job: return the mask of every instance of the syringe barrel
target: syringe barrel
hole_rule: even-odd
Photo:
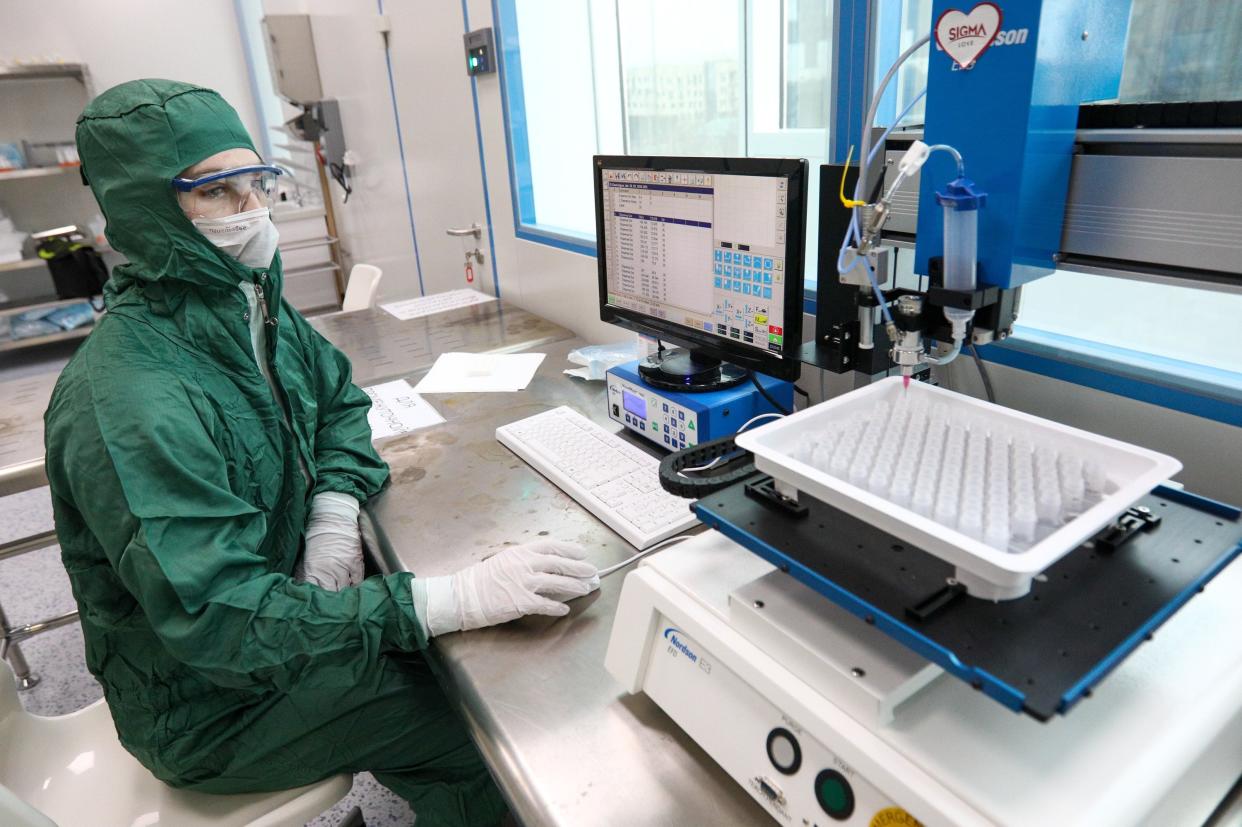
[[[951,204],[943,204],[944,218],[943,286],[948,290],[961,291],[974,291],[976,284],[977,262],[977,241],[978,209],[959,209]],[[973,311],[945,307],[945,316],[951,321],[955,319],[971,319]]]

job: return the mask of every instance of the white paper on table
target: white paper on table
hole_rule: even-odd
[[[394,436],[444,422],[444,418],[426,401],[421,398],[405,380],[398,380],[362,389],[372,399],[372,406],[368,414],[373,440]]]
[[[487,302],[494,301],[494,297],[473,289],[463,288],[417,298],[379,305],[382,309],[401,320],[408,320],[459,308]]]
[[[414,389],[419,393],[506,392],[520,391],[527,387],[545,356],[541,353],[499,354],[445,353],[439,357],[434,365]]]

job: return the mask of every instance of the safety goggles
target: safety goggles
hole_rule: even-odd
[[[251,165],[212,173],[192,179],[178,177],[172,179],[172,185],[176,191],[180,207],[191,217],[217,218],[268,206],[276,188],[276,177],[283,173],[277,167],[266,165]]]

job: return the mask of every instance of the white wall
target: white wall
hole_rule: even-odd
[[[466,28],[458,2],[410,4],[386,2],[393,76],[411,194],[407,201],[376,5],[351,0],[262,0],[265,14],[309,13],[316,17],[315,36],[325,94],[340,99],[347,144],[360,158],[353,194],[346,205],[333,185],[342,239],[353,260],[375,263],[385,269],[380,298],[389,299],[419,294],[418,263],[427,293],[463,286],[461,243],[444,235],[445,228],[486,222],[482,204],[482,185],[469,80],[464,71],[461,36]],[[507,154],[498,75],[486,75],[477,82],[492,221],[501,298],[550,319],[595,342],[618,341],[631,335],[598,320],[596,259],[515,238]],[[492,26],[489,0],[470,2],[470,28]],[[491,289],[490,247],[486,234],[479,244],[490,259],[475,272],[485,289]],[[408,214],[412,207],[419,252],[417,264]]]
[[[128,80],[153,77],[181,80],[215,89],[236,108],[245,126],[257,137],[258,123],[233,3],[226,0],[199,2],[182,0],[5,0],[0,16],[0,60],[60,60],[85,63],[90,70],[96,94]]]
[[[465,251],[480,248],[486,256],[483,266],[474,265],[475,284],[492,293],[492,271],[489,240],[486,232],[481,239],[449,237],[445,231],[450,228],[467,228],[476,223],[485,229],[486,221],[470,80],[465,70],[462,9],[458,2],[423,4],[389,2],[384,6],[391,23],[390,48],[396,97],[403,131],[423,279],[428,294],[467,286],[464,273]]]
[[[492,225],[495,235],[502,297],[574,331],[588,340],[601,343],[627,340],[631,334],[599,320],[598,299],[598,273],[595,258],[520,239],[514,234],[514,221],[499,74],[480,77],[478,84],[480,115],[491,202]],[[467,0],[471,29],[494,26],[489,0]],[[566,111],[566,118],[590,116],[570,109]]]
[[[457,155],[461,146],[473,149],[473,117],[468,86],[456,91],[454,98],[430,103],[424,98],[442,87],[440,83],[427,83],[425,78],[444,78],[447,67],[426,67],[415,40],[443,30],[460,45],[460,7],[452,3],[418,4],[390,3],[389,21],[394,80],[390,86],[381,20],[376,3],[353,0],[261,0],[265,14],[312,14],[315,47],[324,95],[339,102],[347,147],[357,159],[351,183],[353,192],[346,204],[339,186],[330,184],[342,244],[350,261],[374,264],[385,272],[377,295],[380,302],[448,289],[448,270],[438,256],[422,259],[423,246],[431,233],[442,233],[445,220],[483,223],[477,161],[466,155],[464,168]],[[468,211],[473,217],[441,215],[435,193],[452,184],[455,176],[473,187],[480,208]],[[438,134],[436,140],[426,139],[428,122],[438,123],[446,102],[469,110],[469,117],[458,117],[466,134]],[[406,158],[403,166],[392,94],[396,88]],[[407,196],[406,179],[414,198]]]

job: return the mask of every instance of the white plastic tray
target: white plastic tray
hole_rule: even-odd
[[[1099,531],[1140,498],[1183,468],[1178,460],[1156,452],[918,382],[903,390],[901,378],[885,379],[737,436],[738,446],[754,454],[756,467],[781,483],[848,512],[905,541],[956,566],[956,578],[973,595],[989,599],[1013,599],[1029,592],[1031,579]],[[1103,498],[1019,553],[1000,550],[798,459],[804,433],[819,431],[901,399],[903,394],[922,395],[929,405],[943,405],[950,419],[981,420],[1019,435],[1036,446],[1049,444],[1093,464],[1109,478]],[[905,401],[918,401],[919,396],[908,396]]]

